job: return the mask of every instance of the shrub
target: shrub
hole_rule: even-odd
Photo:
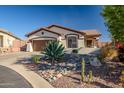
[[[33,62],[37,64],[39,63],[41,57],[38,55],[33,55],[32,58]]]
[[[112,60],[118,57],[118,50],[115,48],[106,46],[106,47],[101,48],[101,55],[102,59],[106,58],[110,58],[108,59]]]
[[[122,62],[124,62],[124,53],[120,53],[119,56],[119,60]]]
[[[72,53],[78,53],[78,49],[74,49],[73,48]]]
[[[122,69],[121,74],[124,75],[124,70],[123,71]]]
[[[59,41],[52,41],[48,42],[48,43],[44,49],[42,53],[45,54],[46,57],[50,60],[52,65],[54,65],[55,61],[57,61],[63,58],[64,54],[64,48],[63,44],[60,44]]]

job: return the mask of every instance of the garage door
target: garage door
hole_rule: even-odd
[[[46,45],[47,44],[49,40],[34,40],[33,43],[33,50],[35,51],[39,51],[43,50]]]

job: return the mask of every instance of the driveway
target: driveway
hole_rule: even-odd
[[[17,53],[3,54],[2,56],[0,53],[0,87],[6,87],[13,88],[11,87],[22,88],[20,87],[27,88],[31,88],[29,87],[38,88],[53,88],[53,86],[51,85],[44,79],[36,73],[35,72],[28,69],[23,66],[23,64],[17,64],[20,63],[19,59],[28,58],[30,58],[32,54],[38,54],[36,53],[20,52]]]
[[[30,85],[26,79],[16,72],[15,71],[3,66],[0,66],[0,88],[29,88],[33,87]]]

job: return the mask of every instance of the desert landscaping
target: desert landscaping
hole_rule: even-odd
[[[124,74],[123,67],[124,69],[124,64],[123,62],[119,62],[117,58],[115,58],[117,56],[117,49],[106,46],[108,51],[107,50],[107,54],[105,48],[101,48],[101,50],[99,50],[99,54],[78,54],[78,51],[80,50],[73,50],[71,54],[68,54],[63,51],[65,50],[59,50],[62,58],[58,60],[54,60],[54,63],[51,63],[50,58],[50,54],[49,56],[42,53],[40,53],[36,55],[32,55],[32,58],[22,59],[20,59],[20,64],[22,64],[27,68],[37,73],[38,74],[50,83],[53,87],[60,88],[120,88],[124,87],[123,82]],[[100,54],[101,56],[103,58],[100,58]],[[47,49],[49,45],[50,44],[48,44]],[[52,48],[56,48],[55,46]],[[49,52],[53,52],[55,51],[51,51]],[[113,60],[112,60],[113,58],[115,59]],[[103,55],[104,53],[104,57]]]

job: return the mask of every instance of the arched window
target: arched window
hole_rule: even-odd
[[[78,45],[77,40],[77,36],[68,36],[67,38],[67,42],[68,48],[77,48]]]

